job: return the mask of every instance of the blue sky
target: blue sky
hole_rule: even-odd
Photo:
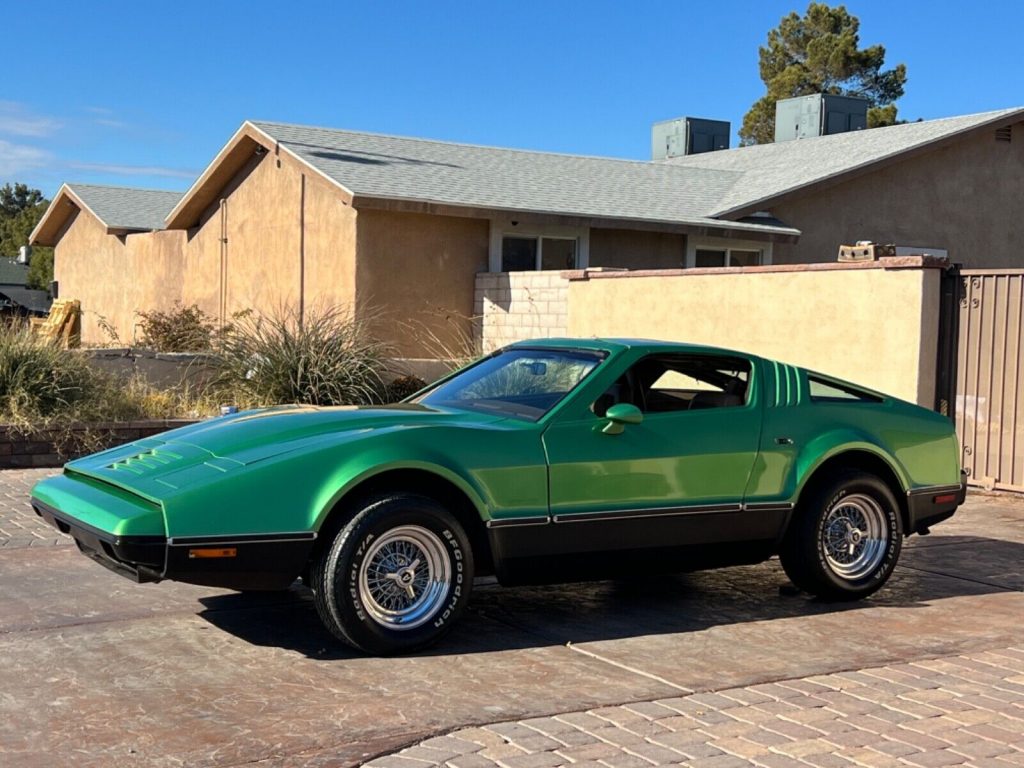
[[[806,2],[601,2],[321,2],[212,2],[136,3],[95,2],[13,3],[3,9],[5,78],[0,93],[0,182],[25,181],[52,195],[63,180],[185,190],[245,118],[264,119],[532,149],[647,159],[650,122],[685,115],[732,120],[734,133],[746,109],[764,90],[757,73],[757,48],[784,13],[806,9]],[[908,64],[907,94],[899,103],[902,118],[924,119],[1024,105],[1024,71],[1019,40],[1024,24],[1024,3],[1001,0],[985,3],[852,0],[846,6],[861,19],[861,44],[884,43],[889,64]]]

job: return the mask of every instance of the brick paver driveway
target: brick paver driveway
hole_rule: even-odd
[[[20,547],[74,545],[69,537],[62,535],[27,508],[27,499],[31,488],[37,481],[54,473],[54,469],[28,469],[24,470],[0,470],[0,548],[12,549]]]
[[[665,763],[704,765],[1022,765],[1024,753],[1024,503],[1014,498],[978,496],[931,536],[911,538],[891,583],[867,602],[834,605],[778,593],[785,580],[776,563],[668,578],[516,589],[478,588],[467,616],[441,647],[416,656],[391,659],[364,658],[338,646],[317,621],[308,592],[298,589],[275,595],[244,595],[181,584],[137,585],[97,567],[38,521],[26,503],[26,490],[44,471],[0,471],[0,766],[149,766],[351,766],[371,759],[379,768],[580,766],[639,767]]]

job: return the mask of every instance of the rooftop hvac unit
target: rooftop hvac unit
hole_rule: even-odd
[[[825,135],[830,135],[864,129],[867,127],[867,111],[869,103],[866,99],[826,94],[811,95],[781,100],[776,103],[775,133],[774,142],[779,142]]]
[[[729,148],[731,122],[687,117],[683,117],[652,124],[652,160],[658,160],[719,150]]]

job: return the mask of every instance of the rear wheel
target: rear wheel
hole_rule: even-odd
[[[468,602],[473,576],[473,558],[468,538],[456,519],[435,500],[411,494],[393,494],[368,500],[313,565],[311,575],[317,610],[326,627],[340,639],[367,653],[383,655],[413,651],[434,643],[448,631]]]
[[[902,526],[899,505],[888,486],[876,476],[858,472],[846,472],[811,489],[799,505],[781,548],[780,557],[784,570],[797,587],[822,598],[838,600],[860,599],[877,591],[891,576],[902,549]]]

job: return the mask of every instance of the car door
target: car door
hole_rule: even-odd
[[[554,523],[579,525],[579,535],[608,540],[612,547],[663,546],[761,537],[762,531],[746,531],[742,525],[743,493],[757,457],[762,417],[755,367],[745,357],[713,355],[651,355],[637,361],[586,412],[553,422],[543,436],[549,464],[549,500]],[[627,424],[619,434],[610,434],[604,414],[610,405],[624,402],[636,406],[644,416],[640,424]],[[633,521],[627,528],[619,523],[624,520]]]

